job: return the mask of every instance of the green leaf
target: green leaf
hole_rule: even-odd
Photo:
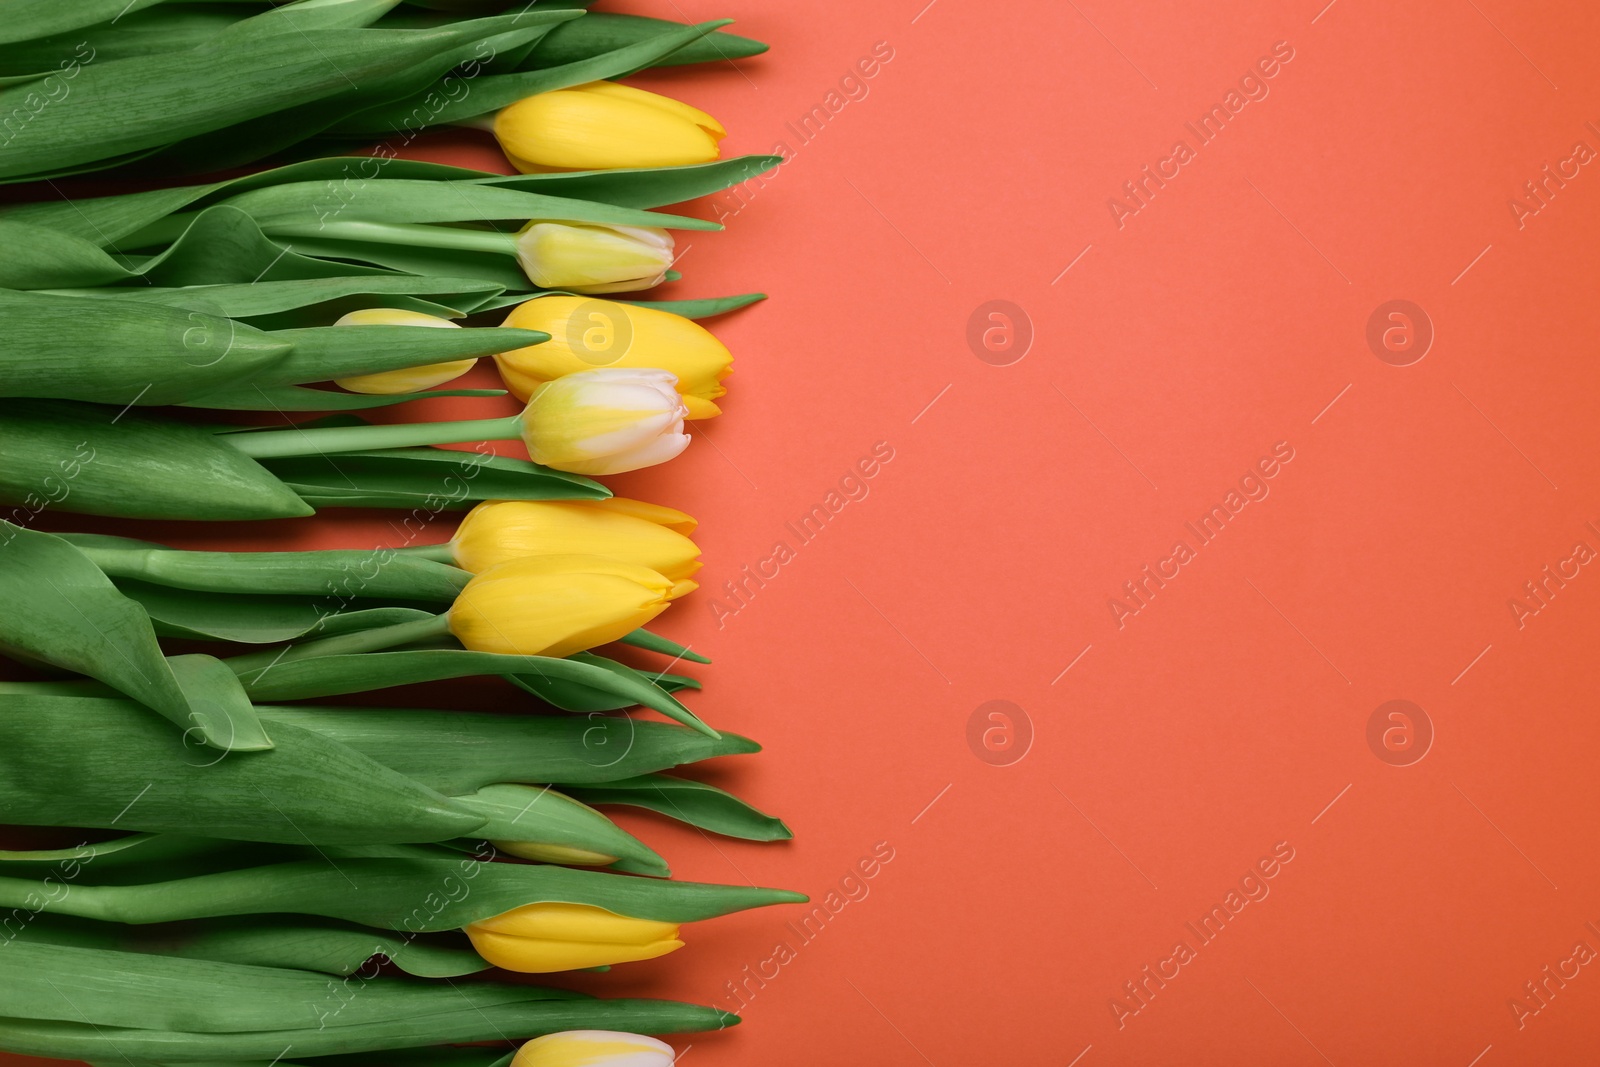
[[[247,385],[184,402],[181,406],[217,410],[249,410],[283,412],[294,411],[347,411],[375,409],[418,400],[445,397],[489,397],[506,395],[504,390],[484,389],[441,389],[399,394],[356,394],[292,385],[265,386]]]
[[[641,168],[499,176],[480,179],[479,184],[523,189],[555,196],[570,197],[638,208],[652,208],[688,201],[720,191],[778,167],[783,161],[780,155],[747,155],[709,163],[673,167]]]
[[[12,938],[29,943],[175,956],[191,959],[318,972],[341,976],[364,970],[364,963],[376,956],[386,957],[407,973],[423,977],[456,977],[489,969],[462,934],[448,933],[418,936],[398,934],[333,920],[280,916],[211,920],[140,927],[41,914],[33,916]]]
[[[162,0],[75,0],[71,3],[62,3],[58,0],[9,0],[6,6],[5,19],[0,22],[0,42],[16,42],[63,33],[117,18],[121,14],[151,6]]]
[[[334,222],[373,222],[393,224],[495,221],[557,220],[621,226],[656,227],[686,230],[720,230],[720,223],[640,209],[475,181],[423,181],[388,177],[359,183],[341,197],[329,197],[323,182],[282,184],[241,193],[221,202],[250,215],[268,233],[288,227],[309,227],[315,230]],[[182,216],[173,216],[149,232],[164,235],[168,226],[181,225]],[[140,234],[128,239],[140,242]]]
[[[500,287],[472,279],[373,274],[227,284],[215,284],[180,287],[129,286],[118,289],[90,289],[60,293],[66,295],[160,304],[171,307],[216,312],[238,320],[306,310],[315,313],[315,320],[302,325],[323,325],[334,321],[345,311],[360,307],[396,306],[392,298],[402,295],[424,295],[435,298],[459,315],[474,312],[483,301],[500,294]],[[0,235],[7,224],[0,220]]]
[[[268,724],[283,722],[321,734],[450,796],[500,783],[586,785],[639,776],[706,759],[759,752],[761,747],[750,739],[726,732],[716,739],[682,726],[615,715],[517,715],[412,709],[324,708],[301,706],[265,706],[257,710]]]
[[[443,329],[420,326],[388,325],[328,326],[279,331],[264,336],[291,345],[289,354],[256,373],[249,381],[260,386],[297,385],[492,355],[514,348],[542,344],[550,335],[539,331],[490,327]],[[204,395],[192,392],[187,399],[196,400]]]
[[[194,1063],[215,1065],[222,1061],[272,1061],[288,1047],[307,1057],[442,1044],[527,1038],[560,1031],[609,1028],[656,1034],[722,1029],[736,1024],[739,1017],[716,1009],[668,1001],[631,999],[538,1001],[442,1014],[417,1015],[393,1022],[285,1030],[226,1033],[192,1033],[143,1028],[119,1028],[85,1023],[0,1019],[0,1045],[11,1051],[60,1059],[171,1064]],[[439,987],[454,996],[452,987]]]
[[[410,507],[426,514],[470,508],[478,500],[603,499],[611,494],[601,484],[579,476],[556,471],[526,461],[484,453],[431,448],[413,448],[322,456],[271,458],[263,464],[314,506]]]
[[[66,93],[42,106],[29,84],[0,89],[0,113],[22,112],[33,117],[13,134],[0,167],[0,177],[16,179],[110,159],[311,102],[410,69],[430,81],[454,64],[453,48],[516,29],[514,16],[463,22],[434,30],[408,31],[341,29],[250,34],[248,20],[220,33],[205,45],[184,51],[89,64],[80,68]],[[541,25],[525,31],[530,37],[545,32]],[[443,68],[433,70],[443,55]]]
[[[805,895],[777,889],[637,878],[552,865],[525,865],[484,861],[465,856],[450,858],[373,858],[341,856],[333,863],[322,856],[295,862],[254,865],[184,878],[127,884],[75,884],[71,893],[57,895],[42,909],[50,913],[139,924],[258,914],[312,915],[354,922],[381,929],[432,932],[453,930],[531,903],[558,901],[599,906],[620,915],[667,922],[701,921],[752,908],[805,901]],[[0,903],[9,908],[38,890],[35,879],[0,877]]]
[[[0,217],[0,243],[6,248],[6,255],[0,258],[0,286],[12,289],[51,288],[110,285],[136,277],[136,273],[118,262],[95,243],[78,236],[17,220]]]
[[[221,661],[212,656],[195,654],[167,657],[167,664],[176,679],[189,706],[189,727],[184,736],[226,751],[258,751],[272,748],[273,744],[236,675]]]
[[[711,660],[687,647],[662,636],[645,629],[639,629],[621,638],[620,643],[671,656],[675,660],[684,659],[701,664],[710,664]]]
[[[281,518],[311,514],[314,509],[265,468],[205,428],[96,405],[57,401],[0,401],[0,505],[11,505],[10,518],[24,519],[47,509],[138,518],[231,519]]]
[[[274,336],[222,317],[154,305],[0,290],[0,314],[6,321],[8,343],[0,352],[0,395],[83,400],[115,404],[165,405],[261,375],[276,364],[290,366],[298,335]]]
[[[580,786],[568,790],[573,797],[593,805],[628,805],[652,810],[701,829],[737,838],[758,841],[789,840],[794,835],[781,820],[761,812],[735,796],[708,784],[659,774],[651,774],[597,785]]]
[[[359,692],[419,682],[482,675],[504,676],[541,697],[545,680],[572,682],[613,694],[632,705],[642,705],[713,737],[720,736],[680,702],[639,673],[585,652],[567,659],[538,656],[518,656],[458,649],[420,649],[286,659],[264,670],[249,670],[242,679],[253,699],[261,701],[294,700]]]
[[[436,108],[428,108],[432,124],[450,124],[496,111],[530,95],[614,77],[646,66],[732,20],[718,20],[695,26],[678,27],[597,56],[554,67],[504,74],[487,74],[473,80],[470,91],[457,100],[449,99]],[[330,134],[357,138],[381,136],[397,126],[403,126],[412,112],[427,98],[425,92],[421,99],[415,98],[365,111],[329,129]]]
[[[485,824],[475,831],[473,836],[494,842],[503,849],[515,844],[554,846],[616,857],[632,872],[667,877],[671,873],[662,857],[595,810],[547,787],[517,784],[493,784],[472,793],[455,796],[456,803],[485,818]]]
[[[674,23],[648,17],[593,11],[580,20],[557,27],[537,42],[523,65],[533,69],[577,62],[646,39],[673,27]],[[659,67],[747,58],[767,51],[768,46],[762,42],[721,31],[704,36],[657,60],[651,65]]]
[[[326,597],[320,602],[302,597],[264,595],[244,597],[195,592],[121,579],[117,587],[145,608],[160,636],[218,640],[252,644],[275,644],[312,636],[321,637],[419,619],[429,613],[399,606],[329,613],[337,607],[334,598]]]
[[[207,835],[250,841],[329,844],[443,840],[469,834],[483,821],[438,793],[320,734],[281,721],[272,726],[272,750],[232,754],[203,749],[146,709],[122,700],[38,695],[27,686],[7,684],[0,719],[0,820],[19,825],[85,827]]]
[[[119,690],[185,728],[201,743],[222,749],[268,749],[272,747],[235,682],[219,685],[203,664],[186,663],[177,676],[163,655],[149,618],[138,603],[122,595],[111,582],[79,549],[55,536],[0,522],[0,601],[28,608],[0,614],[0,647],[31,659],[78,672]]]

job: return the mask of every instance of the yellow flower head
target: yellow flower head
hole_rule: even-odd
[[[503,326],[546,332],[552,339],[543,344],[517,349],[495,356],[506,387],[524,400],[542,383],[565,375],[601,367],[660,368],[674,374],[690,420],[713,417],[721,413],[714,401],[727,393],[722,383],[731,371],[732,355],[716,337],[693,320],[669,312],[593,298],[555,295],[528,300],[514,308]]]
[[[627,917],[591,905],[556,902],[539,902],[520,907],[495,917],[469,924],[465,930],[478,954],[495,967],[526,973],[544,973],[616,964],[656,958],[682,947],[678,924]]]
[[[604,368],[566,375],[542,384],[531,392],[522,420],[524,442],[533,461],[563,471],[587,475],[616,474],[665,462],[682,452],[691,439],[682,431],[687,409],[677,392],[675,376],[663,370]]]
[[[672,1067],[676,1056],[673,1048],[662,1041],[643,1035],[613,1031],[587,1030],[561,1032],[540,1037],[523,1044],[513,1059],[511,1067]]]
[[[612,82],[602,81],[530,96],[501,110],[494,122],[494,134],[511,163],[524,173],[547,169],[588,170],[674,166],[711,162],[719,157],[719,141],[727,134],[722,125],[706,113],[665,96]]]
[[[475,358],[459,360],[337,379],[334,383],[346,390],[357,393],[386,395],[420,391],[455,379],[469,371],[477,363]],[[460,328],[457,323],[431,315],[400,309],[375,308],[352,311],[339,318],[333,325],[385,325]]]
[[[530,221],[516,236],[516,254],[520,267],[536,287],[586,293],[604,293],[643,290],[660,283],[674,260],[675,239],[666,229],[536,220]]]
[[[618,639],[647,623],[666,608],[677,584],[657,572],[636,564],[590,555],[526,557],[497,565],[472,578],[457,596],[448,614],[449,631],[468,649],[505,654],[563,657]]]
[[[452,541],[452,554],[458,566],[477,574],[502,563],[521,558],[554,555],[598,555],[646,567],[678,583],[691,577],[700,567],[698,547],[688,537],[652,520],[612,508],[590,506],[584,502],[533,500],[481,502],[462,520]]]

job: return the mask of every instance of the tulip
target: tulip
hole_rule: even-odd
[[[622,916],[593,905],[548,901],[525,905],[489,919],[472,922],[464,929],[478,954],[495,967],[525,973],[545,973],[653,959],[682,947],[678,924]]]
[[[337,379],[334,383],[347,391],[366,394],[398,394],[422,390],[456,379],[468,371],[477,363],[475,358],[459,360]],[[336,320],[335,326],[358,325],[388,325],[445,328],[460,328],[457,323],[436,316],[400,309],[375,308],[353,311]]]
[[[597,555],[649,568],[678,583],[691,577],[700,567],[698,546],[686,536],[649,519],[612,508],[589,507],[577,502],[549,500],[513,500],[481,502],[462,520],[449,547],[455,564],[476,574],[514,559],[554,555]]]
[[[727,393],[722,381],[730,374],[732,355],[716,337],[693,320],[668,312],[597,299],[571,296],[548,296],[527,301],[515,307],[502,326],[540,331],[551,336],[547,343],[507,351],[495,357],[507,389],[524,400],[543,382],[598,367],[662,368],[674,374],[690,420],[714,417],[722,412],[713,401]]]
[[[604,368],[563,376],[539,386],[531,393],[522,421],[523,439],[534,462],[573,473],[592,475],[616,474],[665,462],[682,452],[691,440],[682,427],[688,410],[676,391],[676,380],[669,372],[650,369]]]
[[[522,270],[536,287],[585,293],[608,293],[647,289],[663,281],[674,260],[674,238],[666,229],[532,220],[515,236],[515,252]]]
[[[514,1056],[510,1067],[672,1067],[675,1057],[674,1048],[659,1040],[643,1035],[614,1031],[592,1030],[573,1030],[546,1035],[525,1043]]]
[[[500,564],[472,578],[457,597],[446,617],[449,631],[468,649],[506,654],[562,657],[616,640],[641,627],[665,610],[674,594],[695,588],[694,582],[674,582],[654,570],[631,563],[589,555],[527,557]]]
[[[664,462],[683,452],[691,438],[682,432],[687,409],[675,390],[676,378],[666,371],[605,368],[564,376],[537,387],[522,414],[492,419],[414,424],[334,426],[229,433],[216,439],[254,458],[323,455],[425,445],[521,438],[535,463],[576,474],[599,475],[620,473]]]
[[[719,158],[719,142],[727,132],[711,115],[671,98],[612,82],[599,82],[537,94],[502,109],[493,121],[493,132],[511,163],[524,173],[547,169],[590,170],[678,166],[711,162]]]

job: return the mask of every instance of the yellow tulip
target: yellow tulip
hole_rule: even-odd
[[[520,267],[536,287],[586,293],[604,293],[642,290],[661,283],[674,260],[675,240],[669,231],[660,228],[621,226],[539,220],[532,220],[517,233],[513,243]]]
[[[612,497],[600,500],[578,501],[569,502],[575,505],[640,518],[687,536],[692,535],[698,527],[698,521],[693,517],[677,509],[621,497]]]
[[[688,410],[677,393],[675,376],[663,370],[604,368],[561,376],[534,389],[521,419],[522,437],[534,462],[565,471],[587,475],[616,474],[665,462],[682,452],[691,440],[682,427]]]
[[[534,556],[505,562],[473,577],[457,596],[448,614],[448,629],[467,649],[507,654],[563,657],[618,639],[649,622],[666,608],[677,587],[693,588],[693,583],[676,582],[644,566],[591,555]]]
[[[676,1054],[671,1046],[654,1038],[636,1034],[613,1031],[588,1030],[560,1032],[543,1036],[526,1043],[519,1049],[512,1061],[511,1067],[672,1067]]]
[[[469,924],[465,930],[478,954],[495,967],[526,973],[544,973],[609,965],[657,958],[682,947],[678,924],[627,917],[590,905],[559,902],[540,902],[522,906],[495,917]]]
[[[335,384],[348,391],[366,394],[396,394],[424,390],[457,378],[469,371],[477,363],[475,358],[336,379]],[[375,308],[350,312],[338,319],[333,325],[387,325],[460,328],[457,323],[431,315],[401,309]]]
[[[515,500],[481,502],[462,520],[450,545],[455,564],[476,574],[514,559],[553,555],[598,555],[646,567],[676,582],[690,578],[700,567],[698,546],[686,536],[649,519],[618,510],[569,501]]]
[[[690,420],[714,417],[721,411],[714,401],[727,393],[722,383],[731,370],[732,354],[715,336],[691,319],[663,311],[592,298],[556,295],[529,300],[515,307],[502,325],[545,332],[552,338],[544,344],[511,350],[495,357],[507,388],[521,399],[527,399],[538,385],[558,377],[600,367],[661,368],[674,374]]]
[[[602,81],[538,94],[501,109],[494,121],[493,131],[507,157],[518,170],[526,173],[544,169],[589,170],[675,166],[711,162],[719,157],[719,142],[727,132],[711,115],[668,97],[612,82]]]

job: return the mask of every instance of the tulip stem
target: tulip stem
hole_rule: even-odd
[[[325,238],[354,241],[515,255],[517,250],[515,233],[424,224],[386,223],[336,219],[301,224],[266,223],[262,229],[271,235],[312,239]]]
[[[448,613],[443,613],[436,616],[315,640],[277,650],[266,650],[233,657],[225,661],[231,670],[248,684],[254,682],[276,665],[297,660],[335,655],[357,654],[381,650],[416,641],[442,636],[448,633]]]
[[[523,416],[519,414],[502,418],[432,423],[301,428],[242,432],[220,434],[218,439],[257,459],[356,452],[392,448],[483,441],[521,439]]]

